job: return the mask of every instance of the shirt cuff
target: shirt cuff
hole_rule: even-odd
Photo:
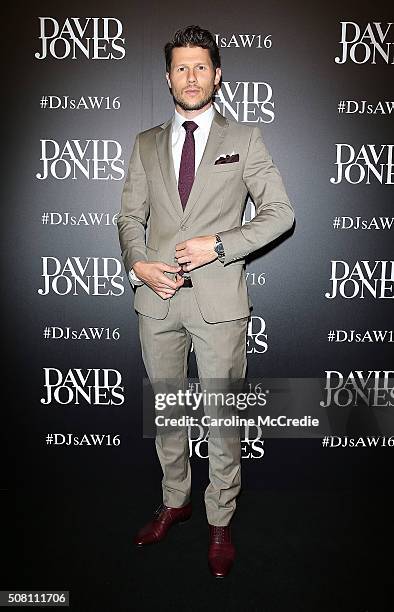
[[[139,279],[136,275],[133,269],[132,268],[129,272],[129,279],[132,286],[140,286],[144,284],[144,282]]]

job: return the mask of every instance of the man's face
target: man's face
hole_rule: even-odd
[[[204,49],[200,47],[177,47],[172,50],[172,59],[170,72],[166,74],[168,84],[172,90],[172,94],[177,105],[182,109],[186,111],[200,110],[209,105],[216,87],[220,80],[221,74],[220,68],[214,70],[208,49]]]

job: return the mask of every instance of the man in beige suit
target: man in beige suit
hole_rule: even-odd
[[[200,381],[215,379],[244,379],[246,370],[246,334],[251,305],[244,272],[244,258],[291,228],[294,218],[293,210],[279,173],[263,142],[260,130],[226,119],[214,108],[212,101],[221,79],[219,50],[211,33],[196,26],[190,26],[177,32],[165,48],[167,82],[175,102],[175,114],[170,120],[137,135],[122,196],[122,205],[118,225],[123,260],[135,290],[134,308],[138,312],[140,337],[143,360],[151,383],[159,379],[184,380],[187,376],[188,352],[193,342]],[[231,568],[235,554],[230,528],[240,487],[240,439],[239,434],[208,438],[209,484],[204,494],[209,528],[209,565],[214,577],[224,577]],[[186,521],[191,515],[190,493],[191,479],[187,430],[179,430],[156,435],[156,448],[163,472],[163,502],[152,519],[136,534],[135,543],[141,545],[161,541],[173,523]],[[249,222],[241,225],[247,192],[254,200],[257,215]]]

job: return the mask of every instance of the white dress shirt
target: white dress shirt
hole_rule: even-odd
[[[204,152],[214,115],[214,108],[212,104],[207,110],[192,119],[199,127],[193,132],[195,143],[195,174],[199,166]],[[175,111],[172,126],[172,152],[175,174],[178,184],[180,166],[182,151],[186,135],[186,131],[182,125],[186,119],[176,109]]]
[[[195,149],[195,174],[199,166],[206,146],[214,114],[214,108],[212,104],[207,110],[192,119],[199,127],[194,131]],[[172,155],[176,179],[178,184],[182,151],[186,135],[186,131],[182,125],[187,119],[184,117],[175,109],[171,130]],[[132,285],[140,285],[145,284],[136,275],[133,269],[129,271],[130,281]],[[189,276],[186,272],[185,276]]]

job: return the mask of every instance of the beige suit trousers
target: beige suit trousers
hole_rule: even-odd
[[[192,340],[196,358],[199,380],[220,379],[244,379],[246,372],[246,341],[248,317],[216,323],[208,323],[203,318],[198,305],[193,287],[181,287],[169,300],[169,310],[165,319],[156,319],[139,313],[139,330],[143,361],[150,381],[161,379],[185,380],[188,370],[188,356]],[[241,487],[241,453],[239,428],[235,435],[208,438],[209,482],[205,492],[205,503],[208,522],[212,525],[223,526],[228,525],[235,511],[236,499]],[[170,507],[180,507],[188,503],[191,490],[191,473],[188,434],[186,429],[155,436],[156,449],[163,473],[162,486],[164,504]]]

